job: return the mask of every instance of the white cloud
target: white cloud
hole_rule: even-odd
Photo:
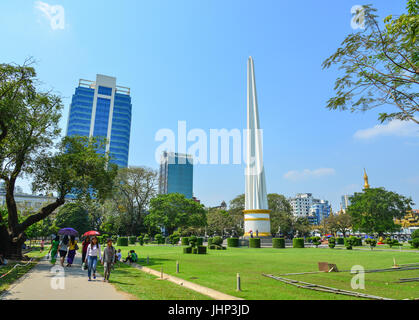
[[[293,170],[288,172],[284,174],[284,178],[290,180],[294,181],[311,178],[318,178],[320,177],[334,175],[335,173],[335,169],[331,168],[321,168],[312,170],[308,169],[305,169],[301,171]]]
[[[419,125],[411,121],[393,120],[386,124],[375,125],[373,128],[363,129],[356,131],[353,138],[364,140],[366,140],[381,136],[389,136],[412,137],[419,137]]]
[[[49,21],[50,25],[53,30],[62,29],[66,28],[65,27],[65,16],[64,7],[60,5],[51,5],[47,3],[41,1],[37,1],[35,4],[35,8],[41,11]]]

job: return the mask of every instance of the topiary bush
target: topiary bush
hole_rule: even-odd
[[[197,245],[199,246],[203,246],[204,239],[202,237],[198,237],[197,240]]]
[[[189,245],[192,247],[196,247],[198,244],[198,238],[195,236],[190,236],[188,240],[189,241]]]
[[[147,244],[150,242],[150,238],[148,234],[145,234],[143,238],[144,243]]]
[[[419,248],[419,238],[414,238],[408,242],[410,243],[410,244],[412,248]]]
[[[212,245],[213,239],[214,238],[208,238],[208,246]]]
[[[414,230],[411,234],[411,238],[412,240],[418,238],[419,238],[419,229]]]
[[[230,247],[239,247],[239,239],[237,238],[228,238],[227,241],[227,246]]]
[[[304,238],[294,238],[293,241],[293,248],[304,248]]]
[[[223,241],[222,237],[218,236],[217,236],[213,238],[212,243],[213,244],[221,246],[223,242]]]
[[[181,240],[181,244],[184,245],[189,245],[189,238],[187,237],[182,237]]]
[[[285,239],[283,238],[273,238],[272,241],[273,248],[285,248]]]
[[[178,233],[173,233],[173,234],[169,236],[169,240],[170,244],[175,245],[177,245],[179,243],[180,237]]]
[[[314,246],[315,244],[316,248],[321,244],[321,238],[317,236],[314,236],[310,238],[310,239]]]
[[[192,249],[192,254],[198,254],[198,248],[196,247],[191,247]]]
[[[183,248],[183,253],[188,254],[192,253],[192,247],[187,247]]]
[[[142,246],[144,245],[144,239],[142,235],[140,235],[139,237],[138,235],[137,241],[138,239],[138,243]]]
[[[346,238],[337,238],[337,242],[335,242],[339,245],[344,245],[345,244],[344,239]]]
[[[158,244],[164,244],[165,240],[163,236],[160,234],[156,234],[155,239],[155,240],[157,243]]]
[[[136,241],[136,237],[135,236],[131,236],[127,239],[129,239],[129,244],[134,244],[135,246]]]
[[[260,238],[250,238],[249,241],[249,247],[252,248],[260,248]]]
[[[336,243],[336,239],[334,237],[330,237],[328,240],[328,246],[333,249],[335,247]]]
[[[377,240],[376,239],[368,238],[365,241],[370,247],[372,251],[374,247],[376,247],[377,244]]]
[[[197,249],[197,254],[206,254],[207,252],[207,247],[205,246],[198,246]]]
[[[128,246],[128,238],[126,237],[119,237],[117,240],[117,246]]]
[[[216,245],[212,244],[207,247],[211,250],[214,250],[218,247]]]

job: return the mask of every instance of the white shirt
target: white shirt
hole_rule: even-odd
[[[101,255],[100,244],[94,245],[93,248],[91,244],[89,244],[87,250],[87,252],[86,257],[91,256],[96,256],[96,258],[99,252],[99,260],[101,259]]]

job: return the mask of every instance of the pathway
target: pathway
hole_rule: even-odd
[[[12,285],[9,290],[0,295],[0,300],[129,300],[136,299],[125,293],[117,291],[111,284],[103,282],[102,276],[97,276],[96,280],[88,281],[87,275],[87,271],[81,270],[81,257],[76,257],[75,262],[71,268],[64,268],[64,277],[59,273],[61,268],[58,263],[53,267],[47,259],[43,259],[29,272]]]

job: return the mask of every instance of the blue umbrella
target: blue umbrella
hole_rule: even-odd
[[[59,230],[58,234],[61,235],[77,236],[78,234],[78,233],[75,229],[71,228],[64,228],[60,230]]]

